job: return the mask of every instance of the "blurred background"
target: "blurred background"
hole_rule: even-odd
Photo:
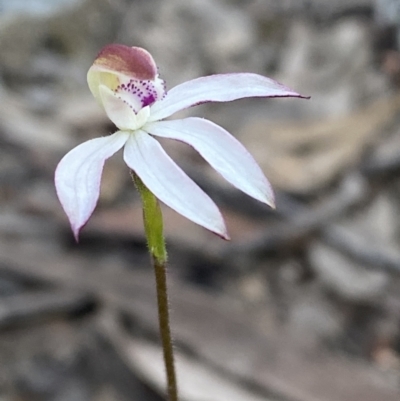
[[[233,241],[225,242],[164,207],[166,232],[170,259],[169,268],[172,320],[182,401],[399,401],[400,389],[400,0],[0,0],[0,401],[162,401],[164,374],[159,343],[152,269],[146,251],[139,201],[120,153],[106,163],[99,205],[76,246],[53,186],[55,165],[68,150],[85,140],[115,131],[87,89],[86,72],[103,45],[113,42],[144,47],[152,53],[169,88],[191,78],[214,73],[249,71],[273,77],[312,99],[248,99],[225,104],[202,105],[180,114],[206,117],[228,129],[253,153],[277,192],[277,211],[272,211],[228,185],[190,148],[172,141],[163,142],[169,154],[211,195],[224,214]]]

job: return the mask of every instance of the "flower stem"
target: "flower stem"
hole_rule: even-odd
[[[162,342],[164,360],[166,371],[168,391],[168,397],[169,401],[178,401],[178,396],[174,358],[174,354],[171,335],[169,317],[169,311],[167,290],[166,271],[165,265],[158,263],[154,258],[154,265],[156,280],[157,296],[159,319],[159,325]]]
[[[159,324],[167,380],[168,398],[169,401],[178,401],[178,396],[173,347],[170,326],[168,295],[167,286],[166,269],[167,255],[163,231],[163,221],[161,209],[157,199],[148,189],[134,172],[131,172],[132,178],[141,196],[143,207],[143,216],[146,235],[149,250],[153,263],[155,273]]]

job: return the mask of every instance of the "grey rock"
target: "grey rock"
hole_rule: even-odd
[[[313,269],[316,273],[320,282],[323,286],[336,294],[343,299],[354,302],[375,303],[382,295],[388,283],[388,277],[386,273],[379,271],[371,271],[367,270],[362,266],[343,255],[335,249],[316,241],[309,248],[308,254]]]
[[[211,73],[245,70],[260,69],[262,62],[254,48],[256,44],[256,30],[249,15],[234,6],[221,1],[203,0],[172,0],[164,3],[158,0],[151,0],[145,3],[141,2],[133,4],[121,26],[119,38],[123,43],[142,46],[148,49],[153,55],[159,65],[161,74],[165,77],[169,88],[188,79]]]
[[[253,0],[253,6],[258,8],[259,11],[264,10],[265,13],[269,14],[271,18],[278,16],[299,16],[299,15],[314,19],[331,19],[346,14],[356,14],[364,12],[367,10],[372,10],[374,0],[338,0],[334,1],[326,0],[282,0],[278,1],[272,0]]]
[[[300,93],[312,95],[312,102],[301,102],[301,106],[308,108],[309,112],[318,117],[325,116],[343,115],[368,103],[371,98],[376,98],[377,94],[384,94],[387,89],[387,84],[383,75],[373,68],[373,54],[370,41],[370,26],[364,21],[353,19],[343,19],[330,26],[321,27],[304,21],[297,21],[291,25],[288,41],[281,58],[279,79],[289,86],[296,88]]]
[[[84,0],[15,0],[11,1],[7,0],[0,0],[0,13],[11,14],[21,13],[28,14],[39,14],[37,15],[49,14],[57,12],[66,7],[72,7]]]

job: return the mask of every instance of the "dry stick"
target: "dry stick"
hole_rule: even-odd
[[[294,201],[287,205],[282,202],[278,205],[277,211],[288,220],[278,225],[272,230],[269,228],[258,237],[236,245],[234,250],[231,245],[227,245],[224,256],[232,258],[240,252],[248,254],[252,254],[263,255],[269,252],[287,248],[289,245],[300,241],[316,231],[321,230],[334,219],[340,216],[353,207],[358,205],[366,199],[369,189],[365,179],[357,174],[346,177],[339,191],[332,197],[317,208],[307,208]]]

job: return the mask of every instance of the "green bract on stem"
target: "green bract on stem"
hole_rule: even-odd
[[[163,221],[161,209],[158,200],[148,189],[134,172],[131,172],[132,178],[141,196],[143,207],[143,216],[148,248],[153,262],[156,280],[157,301],[158,305],[159,326],[162,343],[163,353],[167,379],[168,397],[169,401],[178,401],[178,396],[174,358],[172,339],[170,327],[169,310],[166,273],[167,254],[163,232]]]
[[[147,242],[150,254],[158,264],[165,264],[167,261],[167,255],[163,231],[163,221],[161,209],[158,201],[152,192],[148,189],[134,172],[131,172],[132,179],[140,194],[143,205],[143,216]]]

